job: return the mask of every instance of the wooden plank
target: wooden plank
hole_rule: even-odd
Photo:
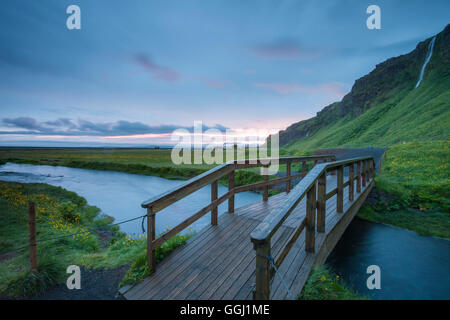
[[[148,286],[142,288],[138,294],[139,296],[156,297],[163,295],[165,291],[171,290],[181,281],[185,278],[184,274],[191,269],[195,269],[196,262],[200,260],[206,255],[211,254],[211,251],[216,253],[218,256],[220,253],[220,245],[227,241],[230,233],[234,233],[242,227],[242,223],[237,223],[236,219],[242,220],[238,216],[232,215],[225,215],[226,219],[222,219],[222,222],[215,227],[210,227],[215,229],[213,233],[212,231],[206,241],[206,243],[202,250],[198,250],[193,254],[182,259],[180,257],[176,257],[176,263],[174,263],[172,268],[164,273],[153,275],[151,281]],[[235,222],[231,224],[234,220]]]
[[[216,291],[212,296],[208,297],[208,299],[234,299],[242,284],[247,282],[253,275],[254,278],[255,268],[255,254],[252,249],[251,254],[246,254],[243,261],[237,266],[226,280]],[[273,256],[277,256],[285,241],[292,233],[291,228],[281,227],[277,233],[273,236],[272,241],[272,247],[271,251]]]
[[[200,266],[182,274],[182,281],[176,287],[171,290],[168,290],[166,295],[160,297],[163,299],[198,299],[203,291],[212,285],[212,280],[210,275],[219,270],[221,265],[226,265],[223,261],[233,261],[236,256],[241,252],[243,247],[248,246],[251,248],[251,243],[248,236],[249,232],[255,225],[255,221],[246,220],[241,226],[232,239],[225,240],[221,245],[208,248],[208,253],[201,258],[196,260],[196,266]]]
[[[142,203],[142,207],[146,208],[150,206],[153,208],[153,212],[155,213],[163,209],[173,203],[189,195],[190,194],[230,173],[230,172],[234,170],[234,165],[229,163],[225,163],[214,168],[183,183],[179,186],[162,194],[152,198]]]
[[[278,268],[282,263],[289,252],[290,251],[297,240],[301,233],[304,229],[306,225],[306,218],[305,218],[289,240],[280,254],[277,258],[275,262],[275,266]]]
[[[205,207],[200,210],[196,213],[182,222],[178,225],[167,232],[163,234],[153,242],[153,247],[158,247],[171,238],[180,232],[212,210],[212,209],[228,199],[234,192],[227,192],[219,198],[215,200]]]
[[[333,196],[337,194],[338,189],[336,188],[333,189],[333,190],[326,194],[326,200],[328,200],[333,197]]]
[[[327,170],[347,165],[363,159],[367,159],[368,157],[351,159],[350,159],[328,163],[319,164],[313,167],[311,171],[298,183],[291,193],[289,193],[286,199],[282,204],[263,220],[259,226],[251,234],[252,239],[261,241],[270,237],[284,221],[305,195],[316,181],[319,176]],[[340,185],[342,191],[343,179],[343,171],[342,169],[341,179],[337,180],[342,182]],[[339,197],[339,187],[338,189],[338,199]]]
[[[237,187],[234,188],[234,192],[235,194],[252,190],[258,189],[262,187],[269,186],[288,181],[300,177],[304,177],[304,174],[300,173],[302,174],[296,174],[289,177],[284,177],[276,179],[268,180],[267,180],[253,184],[246,185]]]

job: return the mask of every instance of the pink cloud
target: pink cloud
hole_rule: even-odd
[[[205,77],[199,77],[199,80],[206,85],[210,87],[217,88],[224,88],[225,86],[225,84],[217,80],[211,78]]]
[[[335,82],[330,82],[316,85],[290,84],[284,83],[254,83],[253,86],[277,92],[277,93],[285,95],[285,94],[300,93],[317,95],[326,94],[329,96],[337,98],[342,98],[348,91],[346,84]]]
[[[159,80],[170,82],[174,82],[178,81],[182,74],[174,70],[167,67],[164,67],[157,65],[151,61],[151,59],[144,54],[139,54],[135,56],[136,62],[140,65],[145,68],[145,70],[149,72],[155,76]]]
[[[307,59],[316,58],[322,55],[323,53],[317,50],[316,50],[302,46],[294,41],[284,40],[271,43],[261,44],[256,45],[250,48],[250,52],[254,55],[258,57],[263,59],[274,60],[292,60]]]

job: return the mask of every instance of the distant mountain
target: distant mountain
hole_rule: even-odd
[[[375,69],[367,75],[355,81],[351,90],[341,101],[329,105],[319,112],[312,118],[292,124],[286,130],[280,131],[280,145],[291,153],[298,153],[307,150],[329,147],[338,147],[383,146],[410,140],[448,140],[450,124],[450,24],[436,36],[433,53],[426,67],[423,79],[418,88],[414,88],[418,80],[422,68],[426,59],[430,43],[433,37],[419,43],[415,49],[410,53],[389,59],[377,65]]]

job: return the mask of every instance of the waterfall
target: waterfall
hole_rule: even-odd
[[[418,81],[415,87],[416,88],[419,86],[423,78],[425,70],[426,67],[431,58],[433,51],[435,40],[436,37],[433,37],[429,44],[428,49],[427,55],[423,65],[422,68]]]

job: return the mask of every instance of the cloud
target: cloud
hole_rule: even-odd
[[[292,84],[282,83],[253,83],[253,86],[273,91],[283,95],[295,93],[300,93],[318,95],[326,94],[329,96],[337,98],[342,98],[348,91],[346,84],[335,82],[326,83],[317,85]]]
[[[36,120],[32,118],[28,117],[17,117],[19,118],[11,119],[7,118],[3,119],[3,124],[8,127],[16,127],[25,129],[30,130],[40,130],[41,128]]]
[[[225,84],[217,80],[211,78],[205,77],[199,77],[199,80],[206,85],[213,88],[224,88],[225,86]]]
[[[156,79],[168,82],[175,82],[179,80],[182,75],[178,72],[168,67],[163,67],[156,64],[145,54],[136,54],[135,57],[135,61],[147,71],[153,75]]]
[[[166,124],[154,126],[150,126],[141,122],[132,122],[124,120],[120,120],[115,122],[109,122],[101,123],[80,119],[76,122],[66,118],[61,118],[51,121],[40,122],[33,118],[27,117],[13,118],[15,119],[6,118],[2,119],[2,123],[5,127],[18,129],[14,131],[0,131],[0,134],[16,134],[74,136],[122,136],[144,134],[169,134],[178,129],[184,129],[193,132],[193,126],[186,126],[170,125]],[[212,126],[203,125],[202,131],[210,129],[216,129],[222,132],[226,131],[228,128],[220,124],[216,124]]]
[[[249,49],[250,53],[262,59],[273,60],[292,60],[309,59],[316,58],[322,55],[323,53],[317,50],[303,46],[294,40],[284,39],[269,43],[263,43],[257,44],[253,46]]]

